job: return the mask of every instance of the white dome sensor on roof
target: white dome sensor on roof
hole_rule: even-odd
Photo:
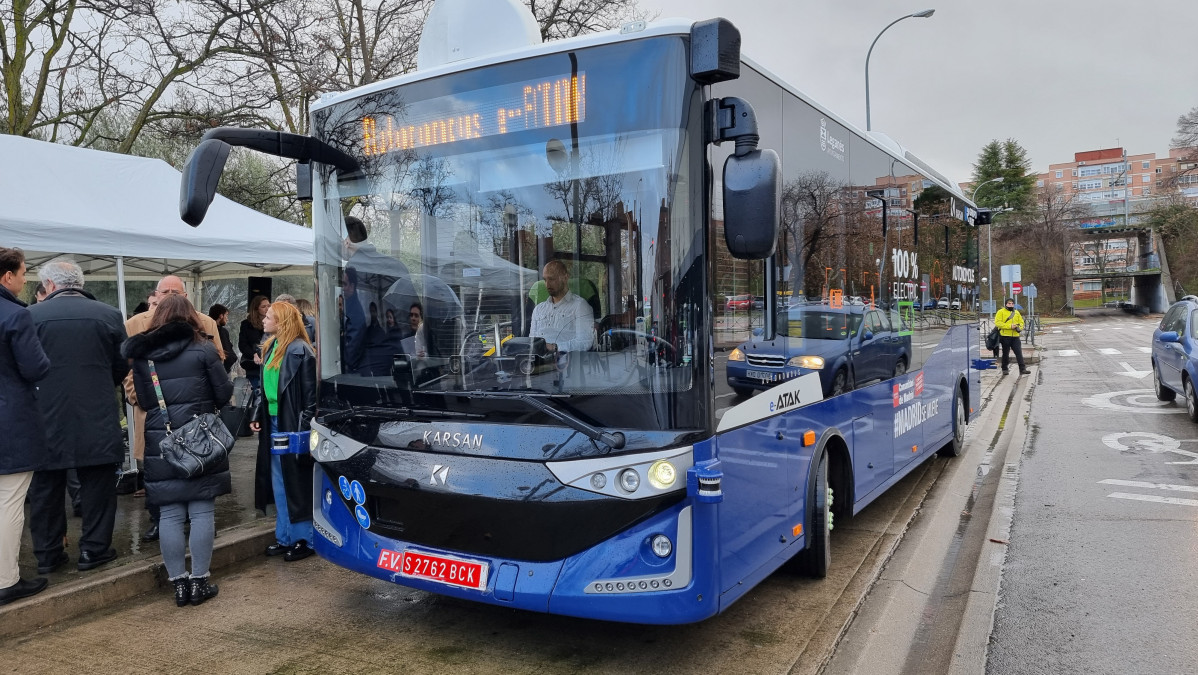
[[[437,0],[426,19],[420,40],[417,64],[418,70],[425,70],[455,62],[542,43],[540,28],[530,10],[517,0]]]

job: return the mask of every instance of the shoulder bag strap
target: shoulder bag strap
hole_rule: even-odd
[[[169,414],[160,385],[159,377],[156,371],[154,361],[147,359],[152,381],[156,394],[159,407],[164,416],[166,427],[168,434],[172,432]]]

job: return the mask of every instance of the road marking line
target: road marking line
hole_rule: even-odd
[[[1143,353],[1151,354],[1152,352],[1152,348],[1150,347],[1144,347],[1140,346],[1142,347],[1137,347],[1138,350]]]
[[[1119,327],[1112,327],[1111,330],[1122,330],[1125,328],[1121,326]]]
[[[1119,355],[1123,353],[1117,349],[1111,348],[1100,348],[1096,350],[1101,354],[1108,355]]]
[[[1198,493],[1198,487],[1192,486],[1155,483],[1140,481],[1133,481],[1114,479],[1106,479],[1098,482],[1102,484],[1115,485],[1124,487],[1167,490]]]
[[[1102,328],[1093,328],[1092,327],[1091,332],[1099,332],[1103,330]]]
[[[1107,496],[1111,498],[1132,500],[1198,507],[1198,500],[1172,497],[1163,497],[1152,495],[1147,495],[1127,493],[1112,493]]]
[[[1060,334],[1064,332],[1061,330],[1053,330],[1052,333],[1056,334]]]
[[[1079,356],[1080,354],[1079,350],[1066,349],[1064,350],[1059,350],[1058,352],[1059,356],[1064,356],[1062,357],[1071,356]]]

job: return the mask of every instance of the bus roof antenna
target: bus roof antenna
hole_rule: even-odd
[[[436,0],[425,21],[419,44],[417,70],[422,71],[455,62],[535,45],[542,44],[540,27],[530,10],[518,0]]]

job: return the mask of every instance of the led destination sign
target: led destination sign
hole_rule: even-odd
[[[401,121],[390,115],[373,115],[362,118],[362,152],[369,157],[396,151],[409,150],[533,129],[550,128],[585,121],[586,111],[586,73],[573,76],[509,84],[417,102],[406,106]]]

